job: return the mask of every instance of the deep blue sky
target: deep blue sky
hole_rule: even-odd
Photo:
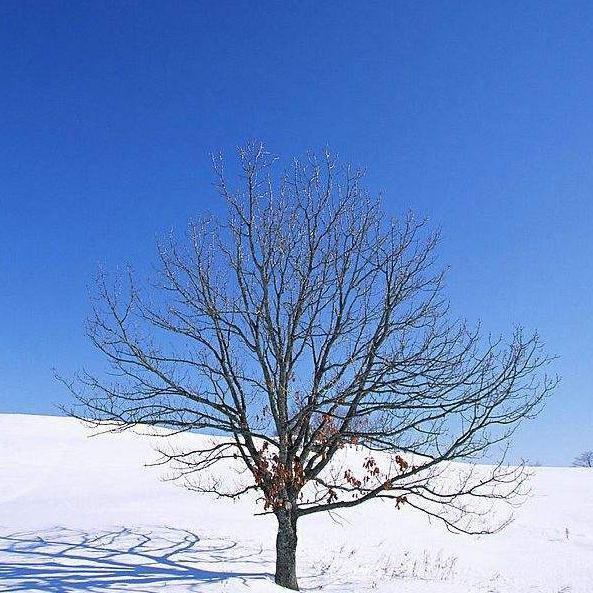
[[[593,4],[586,2],[246,2],[33,2],[3,0],[0,9],[0,412],[57,413],[51,403],[63,399],[63,388],[53,380],[53,365],[67,373],[97,359],[83,335],[83,320],[88,311],[87,288],[98,265],[131,262],[142,267],[153,259],[155,238],[172,228],[182,230],[188,217],[216,207],[208,159],[211,150],[230,151],[246,139],[259,136],[282,157],[328,144],[345,158],[367,166],[369,187],[385,192],[385,208],[394,215],[410,207],[443,230],[442,261],[450,265],[449,291],[455,310],[495,332],[509,332],[516,322],[539,330],[552,352],[561,356],[556,366],[564,381],[542,415],[517,435],[516,454],[547,464],[568,464],[576,453],[593,446]]]

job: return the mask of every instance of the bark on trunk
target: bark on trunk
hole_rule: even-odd
[[[291,511],[283,510],[279,510],[276,515],[278,520],[278,529],[276,541],[276,565],[275,582],[279,585],[294,590],[299,590],[298,586],[296,572],[297,527],[297,520]]]

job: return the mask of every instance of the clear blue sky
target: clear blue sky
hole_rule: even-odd
[[[66,373],[97,360],[83,334],[83,321],[88,311],[87,288],[98,265],[131,262],[142,267],[153,259],[155,238],[172,228],[182,229],[188,217],[216,207],[207,153],[218,148],[228,152],[249,137],[261,137],[283,157],[328,144],[345,157],[368,166],[370,188],[385,190],[385,208],[395,215],[410,206],[443,230],[442,260],[450,265],[449,292],[456,311],[496,332],[509,332],[515,322],[539,330],[552,352],[561,356],[556,366],[564,381],[542,415],[517,435],[516,454],[548,464],[563,464],[593,444],[593,12],[592,2],[236,2],[32,2],[3,0],[0,13],[0,412],[57,413],[51,403],[63,399],[63,388],[53,380],[53,365]]]

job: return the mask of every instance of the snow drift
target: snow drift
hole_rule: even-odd
[[[259,507],[253,497],[236,502],[196,494],[164,480],[166,468],[145,466],[156,459],[153,439],[128,432],[88,437],[92,432],[73,419],[41,416],[0,415],[0,591],[116,591],[152,593],[166,586],[172,592],[282,592],[273,582],[275,518],[254,516]],[[300,520],[299,580],[302,589],[334,592],[425,593],[590,593],[593,589],[593,470],[570,468],[535,468],[531,494],[525,504],[515,511],[515,521],[500,534],[476,537],[449,534],[443,526],[408,508],[397,510],[391,505],[377,501],[333,516],[317,515]],[[204,439],[202,435],[181,435],[181,439]],[[236,473],[228,467],[228,480],[238,480]]]

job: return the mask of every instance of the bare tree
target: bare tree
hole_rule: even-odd
[[[593,467],[593,451],[585,451],[577,456],[573,461],[572,465],[575,467],[589,467],[589,468]]]
[[[390,500],[397,509],[405,505],[441,519],[450,530],[485,533],[499,527],[472,522],[484,509],[471,503],[485,498],[508,499],[518,492],[525,475],[522,467],[509,467],[501,460],[490,466],[451,463],[479,457],[498,443],[505,443],[522,419],[533,416],[555,383],[541,370],[548,362],[537,337],[517,329],[509,343],[482,337],[479,331],[451,318],[442,294],[443,274],[435,269],[434,252],[438,239],[410,214],[401,221],[388,219],[363,187],[363,172],[337,163],[329,153],[294,160],[288,171],[276,177],[274,161],[259,143],[239,151],[240,174],[237,188],[232,188],[221,157],[214,158],[217,187],[227,207],[228,216],[191,224],[185,242],[171,238],[159,245],[160,275],[149,291],[137,285],[131,274],[124,284],[114,288],[103,275],[88,331],[92,341],[114,367],[107,379],[85,372],[69,385],[81,405],[73,413],[116,431],[141,424],[167,427],[176,432],[208,429],[222,435],[200,450],[163,452],[193,489],[233,498],[252,490],[261,493],[262,513],[273,513],[278,521],[276,583],[298,590],[296,571],[297,521],[304,516],[353,507],[373,499]],[[206,468],[237,458],[251,478],[238,485],[207,478]]]

